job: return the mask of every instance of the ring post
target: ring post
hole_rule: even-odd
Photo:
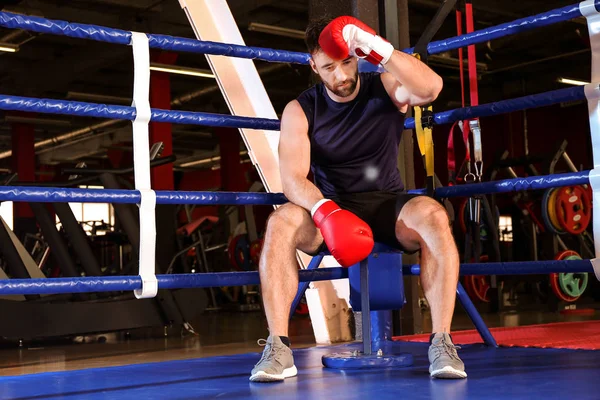
[[[589,174],[589,179],[590,185],[593,191],[593,231],[595,250],[595,258],[591,260],[596,278],[600,281],[600,212],[597,206],[600,202],[600,85],[600,13],[594,0],[588,0],[580,3],[580,11],[587,21],[591,51],[591,83],[584,86],[585,92],[588,104],[589,119],[592,147],[594,167]]]

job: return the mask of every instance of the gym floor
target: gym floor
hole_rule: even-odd
[[[236,313],[232,312],[226,313],[206,313],[202,319],[193,323],[197,336],[170,331],[167,336],[161,337],[162,330],[132,332],[131,335],[119,334],[108,334],[81,338],[68,342],[47,342],[25,343],[20,348],[14,343],[5,343],[0,351],[0,376],[13,376],[118,366],[243,354],[250,353],[246,369],[248,374],[262,349],[257,343],[258,338],[267,338],[266,322],[260,312]],[[508,327],[557,322],[564,322],[600,319],[600,312],[590,315],[566,315],[559,313],[530,311],[514,313],[481,314],[489,327]],[[293,348],[316,347],[309,318],[295,317],[290,324],[290,336]],[[457,311],[453,321],[453,330],[474,329],[466,314]],[[429,315],[426,311],[423,318],[424,332],[430,332],[431,326]]]

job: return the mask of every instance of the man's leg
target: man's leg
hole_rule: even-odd
[[[259,265],[262,298],[269,329],[269,336],[263,356],[252,372],[251,381],[277,381],[296,374],[292,356],[287,344],[281,341],[281,337],[288,338],[288,325],[291,305],[298,289],[298,266],[296,256],[296,248],[309,254],[317,251],[323,240],[321,234],[314,224],[308,212],[302,208],[291,203],[287,203],[273,212],[269,218]]]
[[[450,332],[451,323],[454,310],[459,270],[459,256],[450,226],[448,215],[444,207],[429,197],[421,196],[410,199],[401,209],[396,226],[396,235],[401,245],[408,251],[421,250],[421,284],[431,309],[432,327],[434,332]]]
[[[447,213],[444,207],[434,200],[428,197],[422,196],[413,198],[406,202],[400,211],[396,225],[396,236],[402,246],[408,251],[421,250],[421,284],[430,307],[432,322],[432,345],[429,352],[429,356],[431,364],[430,371],[433,377],[452,378],[466,378],[463,362],[459,359],[450,337],[451,323],[454,311],[459,271],[459,255],[452,233]]]
[[[317,250],[323,241],[321,234],[315,226],[308,212],[300,207],[289,203],[277,209],[269,218],[259,265],[261,284],[261,289],[265,312],[271,335],[288,336],[288,324],[290,312],[290,308],[298,289],[298,266],[296,256],[296,248],[309,254]]]

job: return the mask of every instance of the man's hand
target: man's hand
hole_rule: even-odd
[[[349,211],[341,209],[336,203],[331,200],[325,199],[317,203],[310,212],[316,225],[320,230],[325,242],[333,257],[344,267],[349,267],[359,262],[367,257],[373,249],[374,245],[373,235],[371,229],[365,222]]]
[[[354,56],[365,59],[375,65],[382,64],[386,64],[390,58],[394,50],[393,46],[386,40],[376,35],[374,30],[356,18],[348,16],[342,16],[335,19],[326,26],[320,35],[319,40],[319,44],[325,53],[334,60],[341,60],[350,56]]]

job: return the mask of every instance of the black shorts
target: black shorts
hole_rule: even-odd
[[[329,198],[337,203],[341,208],[349,211],[355,214],[369,225],[373,232],[375,242],[379,242],[393,248],[405,251],[397,240],[395,233],[396,222],[402,208],[409,200],[420,195],[410,194],[403,192],[379,191],[375,192],[353,193]],[[327,247],[324,242],[319,248],[316,254],[327,251]]]

